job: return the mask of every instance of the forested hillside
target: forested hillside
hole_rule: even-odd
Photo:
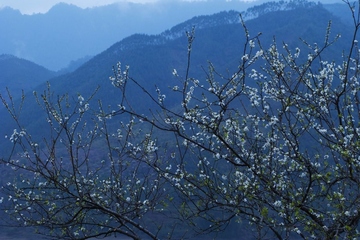
[[[196,1],[192,2],[182,1],[165,1],[143,4],[124,1],[105,6],[83,9],[73,5],[62,3],[55,5],[46,13],[28,15],[22,14],[17,10],[9,8],[0,9],[0,22],[9,24],[0,24],[0,53],[12,54],[18,57],[27,59],[55,71],[65,68],[69,63],[85,56],[93,56],[99,53],[115,42],[136,33],[157,34],[174,25],[197,15],[209,14],[224,10],[233,9],[239,11],[245,10],[251,3],[245,3],[238,1],[229,2],[220,0],[208,2]]]
[[[45,82],[56,75],[56,73],[46,69],[27,60],[21,59],[11,55],[6,55],[2,54],[4,55],[0,55],[0,77],[1,95],[5,96],[7,95],[5,87],[9,87],[9,91],[13,93],[13,98],[16,99],[21,97],[21,91],[30,92],[35,89],[35,87]]]

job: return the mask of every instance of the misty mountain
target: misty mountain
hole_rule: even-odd
[[[87,56],[74,60],[70,61],[70,63],[66,66],[68,67],[63,68],[58,71],[57,70],[57,75],[62,75],[71,72],[75,71],[78,68],[92,58],[94,56]]]
[[[343,21],[344,23],[350,25],[348,26],[353,26],[354,23],[352,18],[350,9],[349,9],[348,5],[347,5],[343,3],[334,3],[332,4],[328,4],[324,5],[325,8],[332,13],[337,17]]]
[[[11,92],[14,99],[20,97],[21,91],[28,92],[33,90],[37,86],[44,83],[47,80],[57,75],[56,73],[34,63],[27,60],[21,59],[11,55],[4,55],[0,55],[0,77],[1,95],[5,97],[8,95],[5,86],[9,87],[9,91]]]
[[[213,0],[211,1],[161,1],[154,3],[141,4],[131,3],[125,1],[105,6],[84,9],[71,5],[63,3],[56,5],[44,14],[23,15],[17,10],[6,8],[0,9],[0,23],[6,23],[0,25],[0,53],[11,54],[21,58],[27,59],[52,70],[66,69],[71,61],[76,61],[86,56],[93,56],[103,51],[109,46],[122,39],[136,33],[151,34],[158,34],[180,22],[185,21],[195,16],[211,14],[225,10],[244,11],[255,4],[263,3],[263,0],[242,2],[244,1],[237,1]],[[343,17],[344,4],[334,7],[327,8]]]
[[[177,83],[171,73],[175,68],[181,76],[185,75],[187,56],[187,39],[184,31],[190,31],[195,25],[195,40],[192,47],[191,76],[200,79],[206,79],[207,62],[211,61],[219,73],[226,75],[236,71],[242,54],[244,42],[244,31],[239,21],[239,12],[229,11],[206,16],[195,17],[157,35],[136,34],[122,40],[88,61],[73,72],[54,78],[50,80],[51,90],[58,94],[68,93],[76,98],[77,94],[81,94],[85,97],[89,96],[100,86],[93,104],[97,104],[99,98],[105,106],[110,105],[114,107],[119,103],[117,91],[110,83],[109,78],[113,73],[112,67],[119,61],[124,65],[130,65],[130,75],[136,79],[147,88],[151,90],[159,87],[163,93],[171,96],[169,87]],[[342,53],[349,45],[351,29],[321,5],[312,5],[289,10],[278,10],[261,14],[256,18],[248,20],[246,23],[251,35],[262,32],[261,40],[264,47],[270,46],[275,36],[278,43],[286,42],[290,48],[300,47],[304,49],[304,55],[306,59],[306,47],[299,38],[305,39],[310,43],[318,42],[322,44],[329,19],[333,22],[330,37],[335,37],[339,32],[343,35],[328,52],[324,52],[324,57],[328,57],[332,60],[339,59]],[[133,92],[133,105],[141,107],[145,111],[152,107],[143,103],[142,99],[138,97],[141,92]],[[34,101],[28,101],[26,109],[23,114],[29,116],[38,116],[34,111]],[[35,128],[39,118],[27,118]],[[47,87],[43,84],[36,88],[39,93],[43,92]],[[166,98],[170,104],[177,104],[175,99]],[[6,127],[7,132],[14,128]]]
[[[205,2],[169,1],[161,1],[156,3],[140,4],[125,2],[121,2],[105,6],[83,9],[70,4],[61,3],[56,5],[44,14],[23,15],[17,10],[6,8],[0,9],[0,23],[8,23],[0,25],[0,53],[11,54],[34,62],[52,70],[58,70],[67,67],[68,62],[87,56],[93,56],[101,52],[109,46],[122,39],[136,33],[157,34],[179,23],[197,15],[211,14],[223,10],[234,10],[241,11],[254,4],[237,1],[228,2],[224,0]]]

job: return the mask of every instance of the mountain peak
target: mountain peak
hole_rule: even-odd
[[[231,10],[232,11],[222,11],[222,12],[210,15],[197,16],[192,18],[165,31],[158,35],[135,34],[130,36],[115,44],[116,46],[115,54],[121,51],[149,45],[160,45],[165,43],[169,40],[177,39],[184,36],[185,32],[190,31],[194,26],[196,30],[214,27],[218,26],[231,24],[235,24],[240,22],[239,12]]]
[[[191,31],[193,27],[197,30],[232,24],[240,24],[240,12],[233,10],[229,11],[221,11],[221,12],[209,15],[203,15],[194,17],[167,30],[158,35],[135,34],[130,36],[115,44],[116,45],[114,53],[116,54],[120,51],[127,50],[148,45],[160,45],[165,43],[169,40],[177,39],[184,36],[185,32]],[[247,11],[241,13],[242,17],[246,20],[253,19],[272,12],[281,11],[288,11],[298,9],[309,9],[318,6],[322,6],[318,3],[312,2],[305,0],[291,0],[289,1],[269,2],[249,8]]]
[[[11,8],[11,7],[6,6],[4,7],[0,7],[0,12],[2,16],[7,16],[11,17],[19,15],[22,15],[20,11],[16,9]]]
[[[286,1],[280,0],[282,1],[274,1],[266,2],[262,4],[253,6],[254,7],[248,8],[244,13],[243,11],[242,16],[246,19],[250,19],[259,17],[267,13],[278,11],[283,11],[292,10],[300,8],[311,8],[320,5],[320,2],[316,3],[312,1],[304,0],[294,0]]]
[[[81,10],[81,8],[75,5],[62,2],[60,2],[53,6],[48,12],[49,13],[53,13],[66,12],[68,15],[69,11],[74,11]]]
[[[224,11],[210,15],[196,16],[189,20],[175,26],[169,30],[162,33],[161,36],[167,39],[174,39],[182,36],[185,32],[191,30],[193,26],[197,29],[202,29],[206,28],[219,26],[223,25],[239,23],[240,21],[239,12],[232,10],[230,11]]]

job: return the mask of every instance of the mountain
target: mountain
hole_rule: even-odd
[[[56,73],[36,64],[26,60],[18,58],[12,55],[4,55],[0,55],[0,77],[1,95],[5,97],[8,95],[6,89],[8,87],[14,99],[19,98],[22,90],[26,92],[32,91],[34,88],[40,84],[42,84],[47,80],[57,75]]]
[[[192,26],[195,26],[195,40],[193,44],[191,76],[200,79],[206,79],[206,74],[203,69],[207,69],[207,62],[211,61],[220,74],[229,74],[237,69],[244,44],[244,31],[239,21],[239,12],[229,11],[206,16],[195,17],[157,35],[136,34],[122,40],[88,61],[73,72],[54,78],[50,81],[51,89],[57,94],[68,93],[73,96],[81,94],[85,97],[91,95],[96,88],[100,87],[92,104],[96,104],[100,98],[104,105],[118,106],[118,90],[110,84],[109,78],[113,73],[112,68],[119,60],[124,66],[129,64],[131,76],[136,79],[147,88],[155,90],[156,86],[160,88],[163,93],[171,96],[169,87],[176,83],[172,73],[175,67],[179,74],[184,76],[186,67],[187,53],[187,42],[185,31],[191,31]],[[299,38],[305,39],[310,43],[318,42],[322,44],[329,20],[333,20],[331,38],[339,32],[342,36],[329,51],[324,53],[333,60],[340,57],[343,50],[347,48],[352,29],[328,11],[320,3],[305,7],[301,6],[288,10],[277,10],[258,15],[258,17],[248,20],[246,23],[251,35],[255,36],[258,32],[262,32],[261,40],[264,47],[270,46],[275,36],[278,43],[286,42],[291,47],[303,46],[305,52],[302,56],[306,57],[306,47]],[[138,97],[141,92],[134,92],[132,101],[145,111],[152,107],[143,103],[142,99]],[[33,101],[28,101],[24,116],[38,115],[31,112],[36,108]],[[35,119],[31,119],[31,125],[35,127],[39,120],[37,116]],[[47,87],[41,84],[36,90],[41,93]],[[167,101],[175,104],[175,100],[168,97]],[[13,127],[4,128],[8,131]],[[3,131],[0,134],[10,134]],[[1,121],[5,121],[4,117]]]
[[[78,68],[85,63],[90,60],[93,56],[87,56],[74,60],[70,61],[70,62],[66,67],[61,69],[58,71],[57,72],[58,75],[62,75],[67,73],[75,71]]]
[[[29,60],[52,70],[56,71],[66,68],[70,62],[88,56],[93,56],[100,53],[109,46],[122,39],[136,33],[151,34],[157,34],[165,29],[169,29],[176,24],[198,15],[207,15],[226,10],[244,11],[248,8],[260,3],[263,0],[251,1],[233,1],[219,0],[197,1],[178,1],[161,1],[144,4],[140,4],[123,1],[106,6],[82,9],[74,5],[62,3],[56,5],[44,14],[25,15],[18,11],[7,7],[0,9],[0,23],[10,23],[8,24],[0,24],[0,53],[10,54]],[[347,8],[346,4],[330,4],[328,9],[342,18]]]
[[[327,4],[323,6],[327,9],[327,10],[331,12],[340,19],[346,24],[349,24],[347,25],[352,26],[354,23],[352,18],[350,9],[349,9],[348,5],[347,5],[343,3],[335,3],[331,4]]]
[[[34,62],[52,70],[59,70],[66,67],[69,62],[86,56],[93,56],[101,52],[109,46],[122,39],[136,33],[156,34],[194,16],[214,13],[223,10],[233,9],[241,11],[254,4],[237,1],[214,0],[205,2],[171,1],[161,1],[153,3],[140,4],[123,1],[106,6],[82,9],[74,5],[62,3],[56,5],[44,14],[23,15],[17,10],[6,8],[0,9],[0,23],[9,23],[0,25],[0,53],[11,54]]]

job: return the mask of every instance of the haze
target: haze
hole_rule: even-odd
[[[22,14],[44,13],[48,11],[51,7],[61,2],[75,5],[82,8],[86,8],[111,4],[117,2],[126,2],[141,3],[158,2],[159,0],[104,0],[60,0],[62,1],[56,0],[34,0],[30,1],[18,0],[0,0],[0,9],[4,7],[9,7],[20,10]],[[160,0],[161,2],[166,0]],[[168,2],[173,1],[171,0]],[[183,0],[178,0],[181,1]]]
[[[123,2],[142,3],[161,2],[165,2],[188,1],[186,2],[195,1],[210,1],[208,0],[60,0],[62,1],[56,0],[33,0],[29,1],[19,0],[0,0],[0,9],[6,7],[10,7],[14,9],[18,9],[23,14],[45,13],[53,6],[61,2],[75,5],[82,8],[89,8],[93,7],[106,5],[111,4],[117,2]],[[264,2],[264,0],[225,0],[228,2],[232,1],[247,2],[258,2],[256,3]],[[342,1],[337,0],[322,0],[319,2],[330,3],[338,3]],[[216,2],[218,0],[211,0]]]
[[[243,11],[252,6],[268,0],[27,0],[0,0],[0,22],[7,22],[12,24],[0,24],[0,54],[8,54],[31,61],[52,70],[57,71],[67,67],[73,61],[83,61],[105,50],[122,39],[137,33],[148,34],[158,34],[196,16],[213,14],[218,12],[231,10]],[[26,15],[33,13],[44,13],[40,14]]]

